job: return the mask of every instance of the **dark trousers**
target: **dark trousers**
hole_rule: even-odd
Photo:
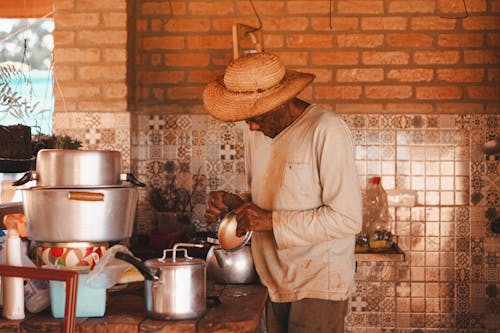
[[[322,333],[344,333],[344,321],[348,308],[348,300],[342,301],[334,301],[315,299],[303,299],[298,301],[287,303],[275,303],[268,300],[266,307],[266,320],[268,333],[309,333],[313,332]]]

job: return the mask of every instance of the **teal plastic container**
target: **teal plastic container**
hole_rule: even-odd
[[[100,317],[104,316],[106,307],[106,289],[102,288],[98,289],[87,286],[85,282],[87,279],[88,273],[80,273],[79,276],[76,307],[76,317]],[[50,288],[51,310],[54,318],[64,318],[66,296],[65,283],[64,281],[49,281]]]

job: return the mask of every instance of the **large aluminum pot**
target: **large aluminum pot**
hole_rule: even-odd
[[[181,320],[199,318],[206,312],[206,275],[205,260],[189,257],[185,248],[178,249],[181,247],[203,247],[203,244],[177,243],[172,249],[164,250],[162,259],[151,259],[143,263],[128,255],[120,252],[115,254],[116,258],[124,260],[134,265],[145,276],[145,294],[146,308],[148,316],[155,319],[170,320]],[[184,254],[183,259],[176,256],[177,251],[182,251]],[[172,252],[172,258],[167,258],[167,252]]]
[[[250,246],[248,245],[234,251],[228,251],[217,245],[210,248],[207,254],[206,260],[207,266],[207,275],[209,279],[213,280],[217,283],[224,284],[247,284],[256,282],[258,280],[258,276],[256,272]]]
[[[54,188],[112,186],[120,185],[122,181],[129,181],[138,186],[145,186],[139,182],[130,174],[121,173],[121,154],[119,151],[103,150],[83,150],[61,149],[43,149],[38,152],[36,162],[36,171],[29,171],[23,177],[13,184],[17,186],[24,184],[31,180],[36,180],[38,187],[47,187]]]
[[[23,205],[24,213],[27,218],[27,234],[28,238],[35,241],[56,242],[104,242],[127,239],[131,237],[138,196],[137,188],[132,186],[117,186],[110,187],[78,189],[26,188],[22,189]]]

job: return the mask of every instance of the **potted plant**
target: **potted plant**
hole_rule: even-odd
[[[32,100],[33,91],[30,77],[23,71],[23,65],[18,66],[8,63],[0,65],[0,120],[6,118],[15,119],[19,122],[14,125],[0,125],[0,172],[6,172],[13,173],[22,172],[35,168],[36,156],[37,152],[41,149],[49,149],[53,148],[64,149],[77,149],[81,147],[81,142],[66,135],[45,134],[39,133],[32,135],[32,129],[38,127],[36,121],[36,117],[50,110],[39,108],[39,102]],[[22,87],[21,91],[18,87]]]

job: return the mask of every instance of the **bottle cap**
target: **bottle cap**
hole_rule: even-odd
[[[381,181],[381,177],[376,176],[378,177],[373,177],[372,179],[372,183],[375,184],[379,184]]]

